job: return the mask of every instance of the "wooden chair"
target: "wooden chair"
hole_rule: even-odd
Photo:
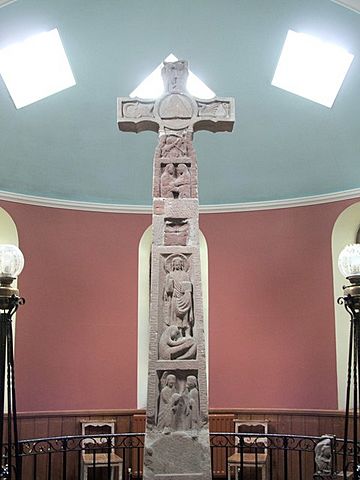
[[[111,435],[115,433],[116,420],[112,419],[107,420],[81,420],[81,435],[89,435],[92,437],[82,440],[82,452],[81,461],[82,465],[81,476],[82,480],[88,480],[89,469],[94,468],[108,468],[109,463],[111,470],[111,480],[115,480],[115,470],[118,470],[117,480],[122,480],[123,460],[120,456],[116,455],[114,446],[110,450],[110,463],[109,460],[109,455],[106,438],[98,437],[96,436],[101,434]]]
[[[259,468],[261,471],[261,479],[266,480],[268,476],[268,450],[267,452],[268,441],[266,437],[253,437],[249,436],[243,438],[244,441],[242,449],[242,465],[241,462],[241,454],[239,438],[235,438],[236,452],[227,458],[228,470],[228,480],[231,480],[232,468],[235,472],[235,480],[238,480],[239,469],[248,467],[251,468]],[[268,431],[268,420],[262,421],[241,420],[235,419],[234,422],[234,429],[235,433],[254,433],[267,435]]]

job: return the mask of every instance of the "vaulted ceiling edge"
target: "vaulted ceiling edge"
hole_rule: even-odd
[[[308,206],[358,198],[360,199],[360,188],[327,194],[271,201],[238,203],[210,205],[200,205],[199,209],[201,213],[224,213],[235,212],[256,211],[297,207]],[[52,198],[19,194],[4,191],[0,191],[0,200],[8,201],[18,203],[53,208],[57,208],[73,210],[101,212],[106,213],[151,214],[153,208],[149,205],[135,205],[113,204],[74,201]]]

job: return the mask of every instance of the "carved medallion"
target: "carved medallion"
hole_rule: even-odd
[[[158,110],[160,118],[164,120],[169,119],[191,119],[194,111],[192,102],[191,102],[190,98],[182,94],[172,94],[165,96],[161,101]]]

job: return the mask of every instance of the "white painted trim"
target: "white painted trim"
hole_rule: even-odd
[[[332,233],[332,259],[333,275],[334,307],[335,319],[336,341],[337,377],[338,395],[338,409],[345,410],[345,398],[347,378],[348,347],[349,339],[350,316],[346,311],[343,305],[338,305],[336,301],[343,293],[342,286],[347,283],[345,279],[341,274],[338,267],[338,257],[342,249],[348,244],[356,242],[356,235],[359,227],[360,209],[360,202],[351,205],[341,212],[335,222]]]
[[[330,0],[337,4],[344,7],[349,9],[357,13],[360,13],[360,0]]]
[[[0,244],[12,244],[16,246],[19,246],[18,234],[16,225],[11,217],[5,209],[0,208]],[[14,349],[16,344],[16,313],[13,318],[12,325],[13,329]],[[8,407],[7,401],[6,390],[6,383],[5,381],[4,400],[4,410],[6,414]],[[7,379],[7,366],[6,368],[5,375],[5,379]],[[13,286],[17,287],[17,279]]]
[[[150,333],[149,328],[150,298],[150,266],[152,238],[152,229],[151,224],[144,232],[140,240],[138,251],[138,321],[137,344],[137,408],[146,408],[147,402],[147,376],[148,372],[149,338]]]
[[[200,205],[200,213],[220,213],[239,212],[263,210],[291,208],[295,207],[310,206],[319,204],[330,203],[338,201],[352,199],[360,197],[360,188],[349,190],[327,194],[293,198],[280,200],[275,200],[260,202],[249,202],[234,204],[204,205]]]
[[[18,0],[0,0],[0,8],[2,8],[11,4],[12,3],[13,3]]]
[[[345,200],[352,199],[360,197],[360,188],[356,188],[338,192],[325,194],[259,202],[248,202],[227,204],[207,205],[200,205],[200,213],[220,213],[239,212],[263,210],[308,206]],[[149,214],[152,210],[151,205],[130,205],[77,201],[37,196],[8,192],[4,191],[0,191],[0,200],[52,208],[58,208],[75,210],[104,212],[112,213]]]

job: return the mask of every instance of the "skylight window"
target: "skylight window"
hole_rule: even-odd
[[[159,66],[140,83],[137,88],[130,93],[130,97],[137,97],[145,99],[150,99],[159,97],[163,92],[163,83],[161,75],[161,70],[163,66],[162,62]],[[201,99],[210,99],[215,97],[216,95],[211,89],[206,86],[202,80],[201,80],[189,70],[189,74],[187,84],[187,89],[190,94]],[[178,60],[178,58],[171,54],[163,60],[166,62],[174,62]]]
[[[21,108],[72,86],[76,84],[57,29],[53,29],[30,37],[21,42],[12,44],[0,50],[0,73],[17,108]]]
[[[0,8],[4,7],[10,4],[15,2],[17,0],[0,0]]]
[[[333,104],[354,56],[342,48],[333,44],[326,43],[319,39],[310,35],[289,30],[285,41],[272,83],[275,86],[323,105],[327,107],[331,108]]]

